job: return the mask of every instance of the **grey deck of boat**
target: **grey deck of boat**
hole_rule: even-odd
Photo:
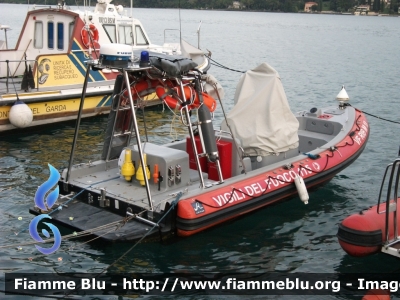
[[[89,174],[73,178],[70,182],[71,184],[80,188],[100,194],[101,189],[105,189],[107,196],[111,196],[122,201],[145,208],[149,208],[149,205],[147,197],[146,188],[142,186],[134,179],[130,182],[126,181],[123,177],[118,174],[118,168],[110,168],[112,169],[94,172]],[[158,185],[149,180],[150,191],[151,193],[154,207],[159,208],[159,205],[167,200],[172,200],[175,198],[175,194],[187,190],[197,189],[199,187],[198,174],[197,170],[190,170],[190,183],[186,185],[180,186],[170,190],[167,195],[164,190],[158,191]],[[203,173],[204,178],[207,180],[207,183],[215,183],[215,182],[207,179],[207,174]]]

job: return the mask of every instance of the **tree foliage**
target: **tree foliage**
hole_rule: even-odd
[[[233,0],[133,0],[134,7],[147,8],[172,8],[195,9],[217,9],[221,10],[232,9]],[[241,10],[267,11],[276,12],[294,12],[303,11],[306,2],[311,0],[241,0]],[[330,5],[324,7],[329,7],[330,10],[337,12],[345,12],[361,4],[370,4],[373,11],[384,11],[384,10],[381,0],[325,0]],[[29,0],[29,4],[40,4],[55,5],[62,0]],[[400,0],[392,0],[388,9],[390,13],[397,13]],[[113,0],[113,4],[129,7],[131,0]],[[67,5],[83,5],[83,0],[66,0]],[[26,0],[0,0],[0,3],[26,3]],[[316,10],[321,11],[323,4],[323,0],[318,0],[318,5]]]

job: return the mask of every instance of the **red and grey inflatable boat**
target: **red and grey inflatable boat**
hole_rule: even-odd
[[[245,73],[237,85],[233,107],[218,126],[214,126],[211,114],[223,92],[218,82],[211,76],[202,74],[196,70],[194,62],[183,58],[171,58],[151,53],[141,58],[148,61],[137,65],[126,59],[127,67],[111,66],[121,71],[115,85],[112,109],[107,126],[102,156],[98,161],[73,165],[73,146],[69,167],[62,171],[59,181],[60,196],[56,204],[50,208],[35,206],[30,211],[35,214],[46,212],[50,214],[53,221],[73,228],[78,231],[93,234],[110,241],[132,241],[152,236],[158,238],[170,235],[189,236],[279,201],[297,196],[305,203],[313,200],[308,191],[329,181],[339,172],[355,161],[365,148],[369,134],[369,127],[365,114],[348,104],[349,97],[343,87],[333,105],[323,108],[312,108],[296,113],[291,112],[279,75],[270,65],[263,64]],[[149,94],[155,88],[160,99],[169,99],[164,103],[181,118],[182,124],[188,131],[188,136],[180,140],[161,145],[153,142],[143,142],[136,117],[136,111],[147,85]],[[101,59],[93,66],[99,69],[113,62],[108,53],[107,62]]]

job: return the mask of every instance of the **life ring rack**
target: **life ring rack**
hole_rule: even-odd
[[[176,87],[172,88],[168,88],[167,91],[164,86],[158,85],[155,89],[157,96],[161,100],[172,109],[176,109],[178,110],[182,109],[186,104],[190,110],[198,108],[201,104],[198,93],[194,89],[194,88],[188,85],[184,87],[184,92],[185,94],[184,99],[186,99],[185,103],[180,102],[175,95],[178,95],[178,97],[182,98],[180,88]],[[210,112],[214,112],[217,106],[215,99],[206,93],[202,92],[201,93],[203,100],[203,104],[209,108]]]
[[[89,23],[88,28],[86,24],[81,30],[81,38],[83,43],[86,48],[89,48],[91,45],[93,49],[94,48],[100,44],[98,44],[99,40],[99,32],[95,25],[94,24],[90,24]]]
[[[142,80],[131,86],[131,93],[134,101],[141,97],[155,92],[158,98],[163,102],[169,107],[174,110],[174,109],[181,110],[186,104],[190,110],[198,108],[201,104],[199,97],[197,93],[194,88],[189,85],[184,86],[185,100],[187,101],[184,103],[177,99],[182,98],[180,88],[179,88],[171,83],[164,82],[162,83],[157,80]],[[201,92],[204,104],[209,108],[210,112],[214,112],[217,107],[217,103],[215,99],[206,93]],[[128,91],[125,89],[121,94],[121,103],[128,104]]]

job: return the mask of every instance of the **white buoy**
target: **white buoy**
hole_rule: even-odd
[[[346,91],[344,86],[342,86],[342,88],[338,94],[336,98],[339,102],[347,102],[349,101],[349,97]]]
[[[121,15],[123,13],[124,9],[122,5],[120,5],[116,6],[116,8],[117,12]]]
[[[297,174],[294,180],[299,196],[302,202],[303,200],[304,204],[308,204],[309,197],[307,189],[304,182],[303,178]]]
[[[33,119],[33,115],[32,111],[27,104],[26,104],[22,101],[18,99],[13,105],[10,110],[9,115],[9,120],[11,124],[19,128],[23,128],[28,126],[32,123]]]

